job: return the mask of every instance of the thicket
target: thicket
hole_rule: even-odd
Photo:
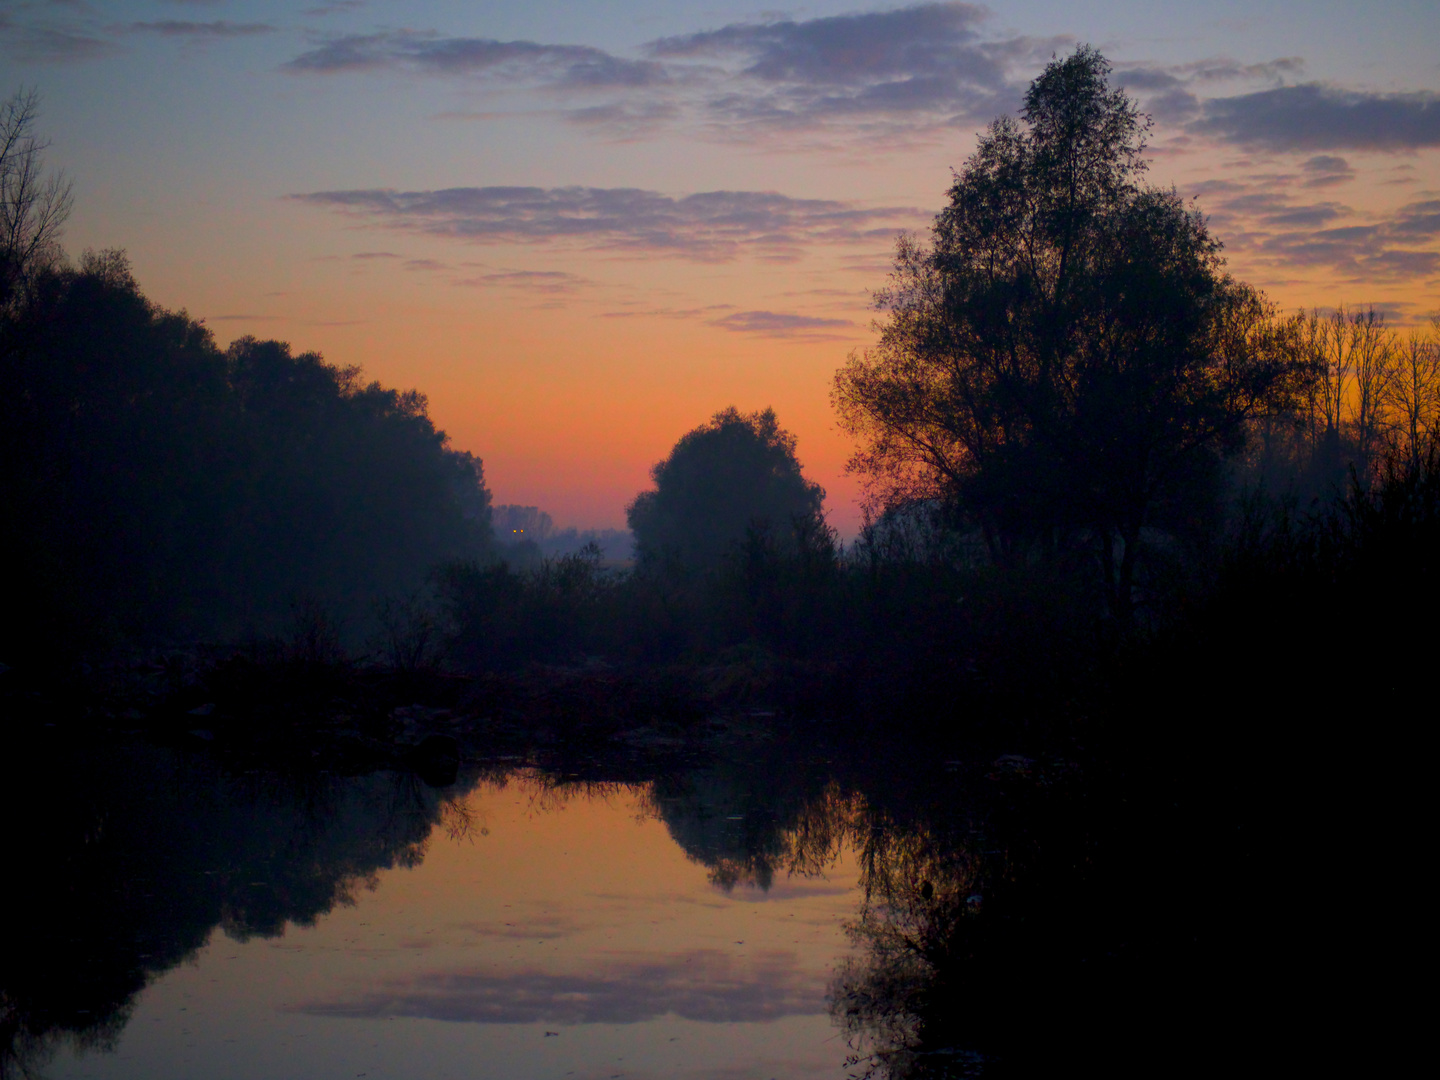
[[[66,656],[107,646],[273,633],[290,620],[295,604],[318,603],[359,637],[374,623],[374,605],[385,596],[406,597],[425,584],[428,568],[441,561],[490,551],[489,497],[479,459],[452,449],[427,416],[425,396],[363,381],[359,369],[332,366],[315,353],[294,354],[285,343],[244,338],[221,350],[204,324],[146,300],[120,253],[86,254],[77,268],[57,264],[34,276],[24,301],[0,326],[0,379],[9,390],[0,401],[0,554],[11,578],[2,641],[5,657]]]
[[[712,564],[696,571],[674,563],[643,564],[630,572],[607,570],[595,548],[521,571],[503,563],[449,563],[436,574],[433,606],[415,624],[432,632],[431,662],[473,670],[513,670],[531,664],[731,665],[745,668],[794,706],[831,709],[977,704],[1029,713],[1106,684],[1120,666],[1185,633],[1224,637],[1246,656],[1279,657],[1303,668],[1299,649],[1270,639],[1310,641],[1313,653],[1324,653],[1326,637],[1354,642],[1341,648],[1347,656],[1379,640],[1360,627],[1400,624],[1400,610],[1433,586],[1440,531],[1434,435],[1417,456],[1400,447],[1305,505],[1285,486],[1277,496],[1236,476],[1223,529],[1202,555],[1194,553],[1141,575],[1134,592],[1145,617],[1123,635],[1108,612],[1103,580],[1094,568],[1041,560],[1019,568],[993,565],[981,539],[947,519],[943,505],[925,502],[892,511],[867,525],[853,545],[840,545],[830,530],[790,526],[785,545],[776,544],[770,527],[755,527]],[[1423,615],[1413,635],[1385,639],[1387,649],[1417,665],[1434,623]],[[1231,669],[1257,681],[1267,669],[1263,663]]]

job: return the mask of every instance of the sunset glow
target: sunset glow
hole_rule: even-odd
[[[0,1],[0,47],[8,88],[39,87],[51,161],[75,180],[76,208],[64,238],[68,249],[124,247],[148,296],[204,320],[222,343],[246,334],[279,339],[429,396],[431,414],[458,447],[482,456],[495,502],[540,505],[562,525],[613,527],[677,437],[725,406],[776,410],[810,476],[825,486],[831,523],[851,535],[859,519],[858,482],[843,471],[852,446],[836,427],[828,396],[834,370],[871,340],[869,293],[884,284],[896,232],[925,229],[986,123],[1008,111],[1051,54],[1088,40],[1113,61],[1115,76],[1153,117],[1151,180],[1197,199],[1226,248],[1230,270],[1287,307],[1373,304],[1404,324],[1440,308],[1440,8],[1429,2],[1240,4],[1064,3],[857,5],[826,1],[787,11],[683,2],[483,4],[316,0],[307,10],[268,0],[154,0],[62,5]]]

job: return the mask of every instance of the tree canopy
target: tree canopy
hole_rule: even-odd
[[[294,354],[286,343],[242,338],[222,351],[203,324],[146,300],[120,252],[86,256],[78,269],[50,268],[36,278],[23,312],[1,321],[0,377],[7,389],[0,404],[0,552],[19,580],[1,644],[10,656],[34,647],[227,634],[277,628],[297,600],[317,600],[354,626],[368,619],[373,601],[417,589],[432,565],[448,558],[484,556],[492,547],[489,500],[480,460],[453,449],[427,416],[425,396],[363,381],[358,368],[336,368],[314,353]]]
[[[693,567],[714,563],[753,528],[769,529],[783,546],[797,521],[808,525],[822,521],[823,488],[805,478],[795,452],[796,438],[780,427],[773,409],[743,415],[732,407],[715,414],[712,420],[682,436],[666,459],[653,466],[654,490],[640,493],[626,511],[637,555],[642,563],[670,559]]]
[[[1086,46],[1050,63],[1028,90],[1020,117],[995,120],[955,180],[927,245],[902,238],[890,287],[876,296],[884,316],[878,345],[837,372],[832,396],[843,425],[861,444],[850,467],[869,476],[874,501],[887,506],[915,498],[940,498],[984,536],[993,558],[1007,563],[1062,549],[1090,553],[1104,573],[1114,611],[1127,616],[1142,531],[1157,527],[1177,536],[1214,511],[1222,460],[1242,447],[1249,421],[1292,404],[1304,366],[1266,298],[1225,274],[1219,248],[1200,213],[1185,206],[1175,192],[1142,184],[1147,120],[1122,91],[1108,86],[1109,65],[1095,49]]]

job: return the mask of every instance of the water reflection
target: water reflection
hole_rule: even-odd
[[[843,843],[852,835],[847,827],[857,811],[856,797],[845,794],[833,780],[794,768],[778,775],[762,769],[707,769],[660,778],[650,789],[650,805],[688,857],[708,868],[711,881],[726,890],[741,886],[770,889],[778,875],[808,877],[819,875],[839,857]]]
[[[1256,917],[1263,911],[1254,878],[1226,883],[1239,891],[1230,903],[1217,903],[1216,885],[1221,869],[1236,866],[1222,817],[1207,806],[1187,810],[1170,787],[1148,792],[1136,783],[1083,777],[1071,763],[1007,756],[947,773],[911,771],[908,785],[860,780],[859,811],[845,821],[857,853],[862,901],[848,928],[856,951],[837,965],[829,994],[831,1016],[849,1040],[849,1076],[889,1080],[1062,1075],[1091,1068],[1111,1076],[1230,1071],[1225,1063],[1273,1036],[1273,989],[1281,983],[1268,958],[1275,932]]]
[[[1035,791],[1059,791],[1013,763],[995,772],[905,768],[778,742],[643,776],[537,770],[515,760],[470,773],[444,792],[396,772],[353,777],[226,774],[207,758],[134,742],[72,751],[65,797],[26,802],[23,783],[6,785],[15,875],[5,898],[6,946],[0,966],[0,1076],[31,1074],[59,1053],[117,1047],[146,987],[206,952],[217,928],[232,943],[271,939],[360,902],[375,926],[331,915],[326,933],[294,943],[291,974],[248,966],[246,978],[297,987],[267,992],[262,1029],[309,1023],[435,1022],[486,1032],[497,1075],[533,1065],[532,1052],[496,1030],[544,1026],[549,1032],[658,1024],[748,1025],[746,1038],[798,1039],[785,1022],[828,1017],[841,1036],[807,1051],[821,1074],[905,1078],[993,1075],[1023,1060],[1036,1026],[1054,1031],[1066,990],[1055,976],[1098,935],[1082,924],[1104,906],[1082,902],[1089,826],[1062,807],[1036,804]],[[365,895],[388,870],[423,867],[409,884],[391,875],[377,897]],[[681,868],[703,866],[710,893],[696,893]],[[677,1075],[694,1062],[654,1059],[654,1075]],[[238,987],[215,1008],[236,1009],[255,988]],[[477,1052],[451,1031],[455,1061]],[[1007,796],[1015,780],[1031,793],[1017,802]],[[847,957],[838,929],[844,921],[853,947]],[[578,1064],[596,1050],[566,1048]]]
[[[59,1044],[95,1049],[111,1048],[127,1023],[136,995],[159,975],[194,956],[217,927],[236,942],[279,934],[287,924],[305,926],[373,886],[377,871],[419,863],[435,823],[445,820],[452,803],[412,777],[384,774],[343,780],[332,777],[226,776],[203,758],[136,743],[72,747],[57,742],[24,749],[7,758],[3,803],[10,838],[8,886],[4,891],[5,946],[0,964],[0,1076],[24,1075],[42,1066]],[[37,761],[64,761],[68,775],[61,795],[38,791],[30,774]]]
[[[507,973],[444,970],[388,983],[343,1000],[309,1003],[299,1010],[310,1015],[373,1019],[408,1017],[496,1024],[636,1024],[671,1015],[690,1020],[711,1023],[751,1023],[819,1012],[823,995],[791,954],[773,949],[743,961],[713,948],[638,958],[618,958],[583,973],[559,973],[529,970]]]
[[[989,989],[964,978],[966,962],[973,954],[975,929],[985,905],[987,875],[983,860],[968,846],[940,840],[929,827],[907,829],[875,824],[864,830],[861,862],[865,901],[848,930],[862,951],[841,965],[831,988],[831,1013],[847,1035],[853,1052],[848,1062],[864,1077],[917,1078],[981,1075],[986,1058],[972,1047],[963,1020],[976,1011],[970,998]]]
[[[263,987],[238,985],[218,1010],[237,1009],[251,992],[269,995],[279,1022],[439,1021],[497,1028],[666,1024],[743,1025],[782,1075],[808,1053],[840,1065],[843,1052],[823,1046],[828,973],[844,941],[836,931],[851,901],[849,878],[830,882],[859,808],[823,763],[782,748],[624,781],[529,769],[522,761],[498,764],[442,792],[400,773],[359,776],[228,774],[205,756],[135,742],[79,747],[68,756],[67,797],[17,795],[34,784],[7,784],[8,815],[29,825],[11,850],[27,884],[5,898],[6,948],[0,970],[0,1076],[76,1072],[75,1053],[134,1045],[149,987],[175,984],[175,972],[217,961],[215,942],[265,942],[353,905],[391,932],[388,946],[335,914],[323,922],[331,934],[274,941],[285,950],[310,949],[325,988],[278,998]],[[397,936],[402,920],[369,892],[383,876],[393,907],[400,880],[385,871],[424,866],[447,897],[428,896],[431,924]],[[276,978],[242,962],[202,981]],[[703,866],[710,897],[684,884],[675,866]],[[128,1076],[109,1053],[80,1070]],[[790,1020],[805,1020],[809,1049],[799,1054]],[[650,831],[615,834],[615,819]],[[722,1044],[712,1051],[720,1061],[736,1053]],[[366,963],[337,960],[337,948]],[[22,760],[59,752],[34,749]]]

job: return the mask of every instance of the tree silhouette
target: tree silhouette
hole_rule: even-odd
[[[1408,457],[1413,470],[1418,470],[1423,449],[1436,428],[1437,415],[1440,411],[1440,314],[1431,317],[1429,335],[1414,330],[1392,350],[1395,361],[1392,376],[1386,381],[1385,402],[1395,433],[1395,441]]]
[[[795,437],[779,427],[774,410],[741,415],[733,406],[715,414],[711,421],[682,436],[666,459],[651,469],[656,489],[640,493],[627,509],[627,520],[634,535],[637,558],[644,564],[672,560],[693,568],[714,564],[752,529],[769,531],[782,546],[791,541],[796,523],[805,528],[822,521],[823,488],[805,478],[795,454]]]
[[[0,105],[0,317],[13,317],[40,275],[60,261],[59,233],[72,207],[71,185],[62,173],[46,172],[43,154],[49,144],[35,134],[40,102],[38,91],[21,89]]]
[[[949,206],[936,218],[930,247],[902,239],[891,286],[876,298],[887,315],[878,347],[838,371],[832,396],[843,425],[861,441],[851,469],[870,474],[874,499],[891,505],[915,497],[944,498],[982,533],[996,562],[1012,564],[1066,549],[1089,554],[1103,573],[1112,612],[1128,620],[1142,531],[1157,526],[1178,534],[1214,513],[1221,460],[1241,447],[1252,418],[1288,405],[1304,365],[1264,297],[1229,278],[1203,217],[1171,192],[1142,185],[1147,120],[1107,78],[1110,66],[1096,50],[1081,46],[1069,58],[1052,61],[1027,91],[1020,119],[996,119],[951,187]]]
[[[121,252],[85,255],[78,269],[50,269],[36,279],[9,350],[0,352],[0,379],[12,391],[0,398],[0,555],[20,572],[0,647],[6,657],[137,640],[274,631],[294,601],[311,597],[357,629],[381,596],[407,596],[423,584],[430,567],[446,559],[487,557],[491,549],[490,499],[479,460],[453,449],[427,416],[425,396],[363,382],[358,369],[334,367],[314,353],[294,354],[286,343],[243,338],[222,352],[207,329],[184,313],[168,312],[144,298]]]

